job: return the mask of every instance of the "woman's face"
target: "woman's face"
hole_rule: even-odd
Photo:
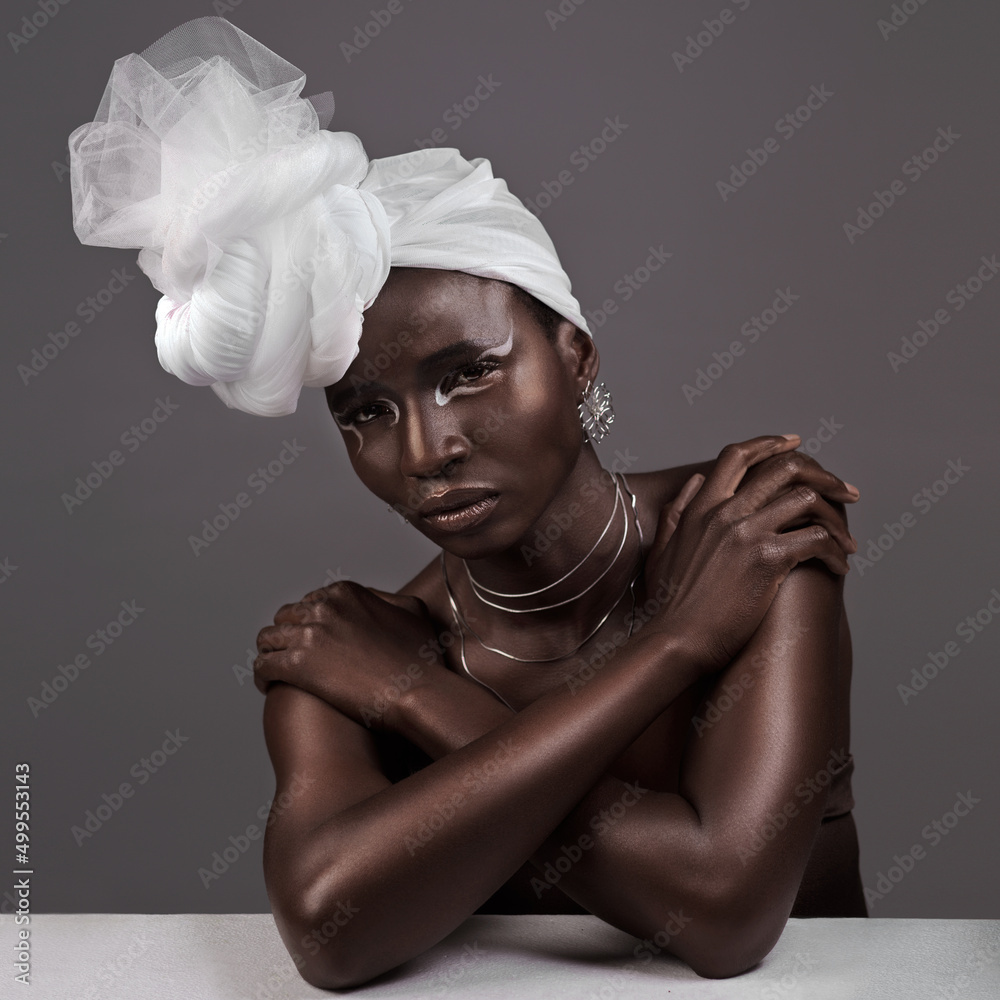
[[[558,494],[580,456],[584,438],[576,407],[587,379],[597,372],[597,353],[589,338],[565,320],[552,342],[506,283],[441,269],[394,268],[374,304],[366,311],[358,355],[340,381],[326,388],[327,402],[344,438],[353,467],[365,486],[436,544],[467,559],[485,556],[517,545]]]

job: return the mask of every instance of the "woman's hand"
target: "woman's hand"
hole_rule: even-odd
[[[709,475],[690,478],[676,499],[662,510],[657,534],[646,560],[645,581],[647,594],[667,592],[663,608],[649,624],[671,630],[705,673],[713,673],[729,664],[760,624],[780,585],[797,563],[814,558],[822,560],[833,573],[845,574],[850,570],[847,556],[858,548],[848,529],[842,503],[857,501],[858,494],[804,453],[794,451],[799,437],[764,436],[724,447]]]
[[[265,694],[271,683],[282,682],[307,690],[362,725],[383,729],[393,729],[393,708],[402,693],[428,680],[436,671],[446,670],[435,650],[440,650],[426,607],[418,598],[379,592],[351,581],[341,581],[306,594],[300,602],[283,605],[274,616],[275,625],[262,628],[257,637],[258,656],[254,664],[255,685]]]

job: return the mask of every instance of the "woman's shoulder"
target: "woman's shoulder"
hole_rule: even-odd
[[[417,598],[422,601],[431,624],[436,632],[450,629],[454,623],[453,615],[444,583],[440,552],[411,579],[396,591],[397,594]]]
[[[707,475],[716,464],[717,459],[713,458],[703,461],[695,462],[653,471],[636,473],[626,472],[626,480],[633,488],[637,495],[641,494],[651,503],[661,507],[675,498],[687,480],[697,473]]]
[[[440,555],[434,557],[415,577],[399,588],[396,594],[417,597],[427,603],[437,594],[437,585],[441,578],[441,570]]]
[[[698,473],[707,476],[718,460],[712,459],[653,471],[634,473],[626,472],[625,477],[627,485],[635,495],[641,525],[647,540],[651,540],[657,526],[661,510],[677,497],[685,483],[694,475]]]

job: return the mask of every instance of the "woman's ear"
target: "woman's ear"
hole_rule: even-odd
[[[581,392],[589,381],[595,380],[599,369],[600,359],[598,351],[592,337],[582,331],[567,319],[562,321],[556,331],[555,340],[557,348],[567,364],[571,378],[578,382]]]

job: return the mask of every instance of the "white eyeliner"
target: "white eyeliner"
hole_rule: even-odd
[[[438,406],[443,406],[456,396],[473,394],[483,390],[488,386],[478,385],[458,386],[445,396],[441,391],[440,384],[435,388],[435,400]],[[486,349],[472,362],[474,364],[492,357],[506,357],[510,352],[513,345],[513,320],[511,320],[507,340],[502,344]]]
[[[336,422],[341,429],[353,431],[358,438],[359,442],[358,452],[363,447],[364,439],[359,427],[354,423],[343,423],[341,417],[335,414],[334,418]],[[400,414],[397,406],[392,400],[380,399],[375,402],[385,405],[391,409],[393,414],[393,419],[390,426],[394,426],[398,422]]]

